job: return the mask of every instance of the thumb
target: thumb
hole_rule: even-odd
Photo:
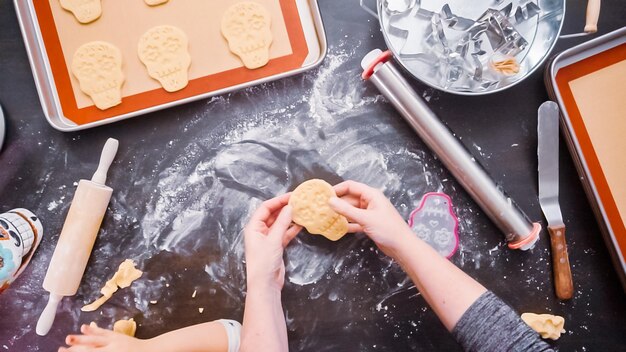
[[[268,233],[268,237],[275,237],[279,238],[282,243],[283,234],[285,234],[291,224],[292,220],[292,208],[290,205],[286,205],[280,212],[274,223],[272,225]]]
[[[332,197],[329,201],[330,207],[338,213],[347,217],[353,221],[358,223],[364,226],[367,216],[365,210],[355,207],[349,203],[342,199],[336,197]]]

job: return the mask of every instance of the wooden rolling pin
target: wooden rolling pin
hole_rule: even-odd
[[[43,283],[43,288],[50,293],[48,302],[37,323],[36,333],[41,336],[47,335],[55,318],[57,307],[63,297],[75,295],[79,286],[89,258],[98,232],[112,194],[113,189],[105,185],[108,170],[117,152],[119,141],[109,138],[104,147],[98,168],[91,180],[80,180],[71,205]]]

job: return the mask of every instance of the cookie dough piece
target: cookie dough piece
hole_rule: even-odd
[[[504,58],[495,59],[490,62],[492,68],[497,72],[503,75],[508,76],[512,76],[518,74],[520,71],[520,65],[514,57],[508,57]]]
[[[60,0],[60,4],[62,8],[66,10],[71,12],[80,23],[86,24],[94,21],[100,17],[102,13],[101,0]]]
[[[153,28],[149,30],[140,38],[138,46],[138,54],[140,59],[147,68],[150,76],[159,81],[165,90],[169,92],[174,92],[182,89],[188,85],[188,72],[191,62],[191,58],[188,51],[188,40],[187,36],[183,31],[176,27],[168,25],[161,25]]]
[[[121,333],[129,336],[134,337],[136,332],[136,323],[133,318],[128,319],[130,320],[119,320],[114,323],[113,330],[115,332]]]
[[[545,314],[524,313],[521,315],[521,319],[534,330],[540,334],[542,338],[547,339],[557,340],[561,334],[565,332],[564,327],[564,318],[560,316]]]
[[[224,14],[222,18],[221,29],[223,36],[227,39],[230,51],[240,57],[245,67],[252,69],[260,68],[268,63],[269,59],[269,49],[273,40],[272,34],[270,30],[271,24],[271,16],[268,10],[258,3],[252,2],[241,2],[231,6]]]
[[[332,186],[323,180],[317,179],[312,179],[301,184],[294,190],[290,198],[289,204],[293,209],[293,221],[298,224],[304,227],[312,234],[320,234],[334,241],[338,240],[346,234],[348,230],[348,223],[347,219],[330,208],[328,202],[330,198],[336,196],[335,192]]]
[[[80,311],[88,312],[95,311],[103,304],[120,288],[124,288],[129,286],[142,275],[142,271],[136,269],[133,260],[128,259],[121,263],[117,271],[111,279],[106,282],[104,287],[100,291],[103,296],[92,303],[82,307]]]
[[[163,4],[168,2],[168,0],[145,0],[145,3],[150,6],[155,6]]]
[[[73,57],[71,66],[71,70],[74,75],[79,81],[81,91],[90,96],[97,108],[104,110],[120,104],[122,99],[121,94],[121,89],[125,79],[122,69],[122,55],[120,50],[112,44],[102,41],[93,41],[85,44],[78,48]]]
[[[135,336],[136,330],[136,323],[133,318],[128,319],[130,320],[119,320],[114,323],[113,327],[113,331],[133,337]],[[96,323],[92,321],[89,325],[92,327],[99,327]]]

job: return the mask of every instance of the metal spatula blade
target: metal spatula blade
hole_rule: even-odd
[[[5,120],[1,104],[0,106],[0,152],[2,149],[5,133]]]
[[[564,225],[558,199],[559,195],[559,109],[557,104],[549,100],[541,105],[538,112],[538,153],[539,201],[543,212],[550,226]]]

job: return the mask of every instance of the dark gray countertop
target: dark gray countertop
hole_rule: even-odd
[[[7,137],[0,159],[0,212],[23,206],[39,215],[45,227],[44,239],[27,271],[0,298],[0,351],[54,351],[82,323],[93,321],[106,326],[116,319],[133,317],[139,322],[138,337],[148,337],[188,325],[221,318],[242,319],[245,281],[240,231],[252,209],[263,199],[282,192],[313,176],[334,181],[353,178],[383,188],[405,217],[417,205],[424,192],[442,190],[451,196],[461,223],[461,248],[451,260],[521,312],[548,312],[565,316],[567,333],[553,344],[563,351],[619,350],[624,347],[626,300],[566,147],[561,143],[561,204],[566,225],[576,295],[570,302],[559,302],[553,294],[548,236],[545,232],[536,247],[528,252],[506,250],[503,237],[399,116],[369,84],[360,81],[359,59],[372,48],[385,46],[376,21],[358,8],[358,1],[320,1],[329,43],[329,55],[320,68],[299,76],[78,133],[60,133],[49,126],[43,117],[12,2],[0,0],[0,100],[7,118]],[[283,294],[292,351],[369,351],[454,350],[459,348],[396,264],[390,262],[361,235],[349,236],[334,244],[302,234],[287,252],[287,282]],[[547,97],[540,71],[521,84],[503,92],[482,97],[462,97],[441,93],[414,81],[416,89],[533,221],[543,220],[537,199],[536,162],[536,110]],[[47,298],[41,284],[77,181],[92,175],[102,146],[109,136],[120,140],[120,152],[110,171],[109,185],[116,189],[77,296],[63,300],[50,335],[37,337],[33,328]],[[97,313],[81,313],[79,307],[96,297],[98,290],[125,258],[135,259],[146,274],[129,288],[120,291]],[[599,33],[605,33],[625,25],[626,9],[620,0],[603,1]],[[568,4],[564,33],[576,32],[583,27],[584,3],[579,1]],[[583,40],[559,41],[555,53]]]

